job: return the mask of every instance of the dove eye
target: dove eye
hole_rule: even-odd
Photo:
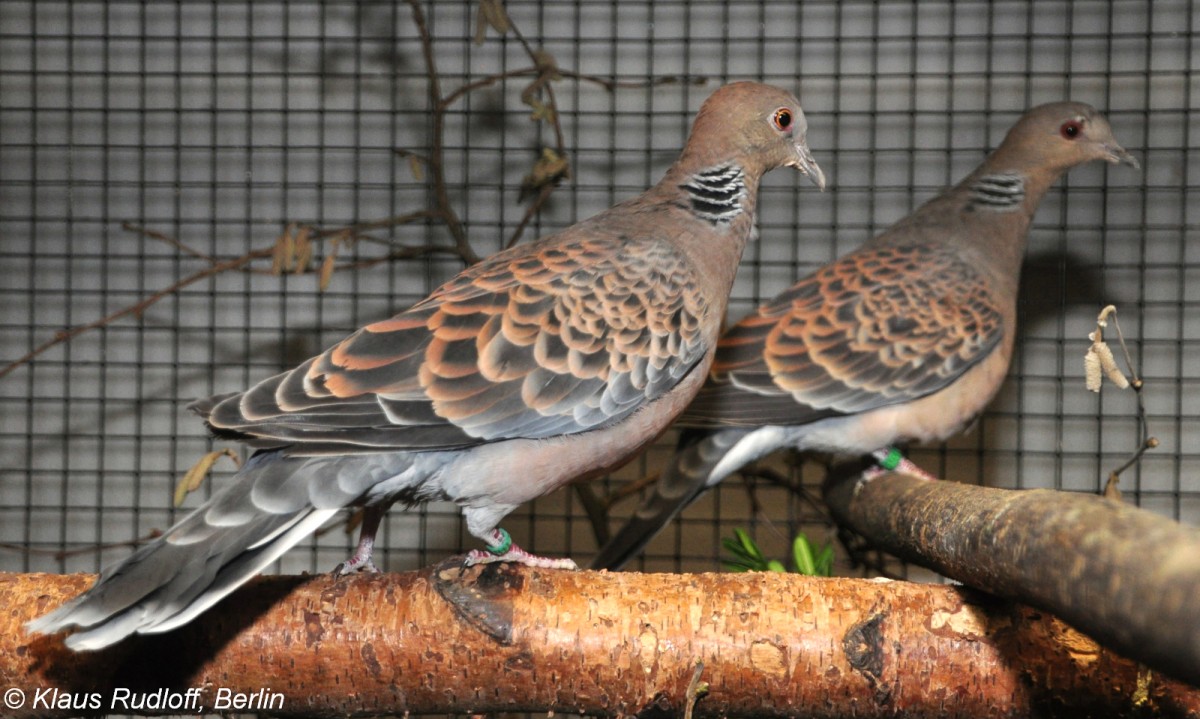
[[[1082,123],[1076,120],[1072,120],[1063,124],[1060,128],[1060,132],[1063,137],[1069,140],[1073,140],[1081,134],[1082,130]]]
[[[776,110],[773,116],[773,123],[778,130],[785,131],[789,130],[792,126],[793,120],[792,112],[786,108],[781,108]]]

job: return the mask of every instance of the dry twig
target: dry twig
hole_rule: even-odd
[[[430,151],[425,164],[429,171],[435,197],[433,212],[444,223],[451,234],[460,253],[471,265],[480,259],[467,240],[464,228],[450,200],[444,175],[443,162],[445,110],[441,105],[442,96],[432,40],[420,2],[416,0],[408,0],[419,37],[427,73],[427,90],[431,107]]]
[[[693,674],[686,692],[686,701],[683,719],[692,719],[696,701],[708,693],[709,689],[708,683],[700,680],[704,667],[704,662],[701,660],[697,660]]]
[[[1144,384],[1138,373],[1119,326],[1116,307],[1109,304],[1098,314],[1096,328],[1088,337],[1092,342],[1085,356],[1085,372],[1087,389],[1099,393],[1104,376],[1119,388],[1133,388],[1136,400],[1136,417],[1139,433],[1139,446],[1126,461],[1109,473],[1103,492],[1104,496],[1120,499],[1118,486],[1120,474],[1136,464],[1145,452],[1158,446],[1159,440],[1149,434],[1143,392]],[[1129,373],[1129,378],[1119,368],[1112,352],[1104,338],[1104,331],[1111,321]]]

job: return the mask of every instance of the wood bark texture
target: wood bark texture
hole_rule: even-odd
[[[552,571],[502,565],[463,570],[454,562],[418,572],[351,576],[260,577],[181,630],[159,636],[134,638],[101,652],[76,654],[64,648],[60,636],[29,637],[22,624],[88,587],[91,575],[0,575],[0,691],[19,689],[27,702],[7,709],[14,716],[72,716],[107,712],[115,690],[194,692],[209,711],[222,692],[245,697],[264,690],[282,696],[271,715],[332,717],[395,714],[555,711],[605,715],[680,713],[698,660],[709,691],[695,705],[695,716],[927,717],[1098,716],[1200,716],[1200,692],[1120,657],[1047,614],[964,588],[857,579],[826,579],[769,573],[687,575]],[[104,705],[100,711],[62,707],[95,694]],[[58,705],[34,706],[37,691],[54,692]],[[142,708],[141,714],[197,713]]]
[[[1117,501],[1093,495],[1045,490],[1004,490],[890,474],[860,484],[855,472],[833,472],[824,494],[834,518],[882,549],[935,570],[961,583],[1049,611],[1112,649],[1191,684],[1200,686],[1200,530]]]

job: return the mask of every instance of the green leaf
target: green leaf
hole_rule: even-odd
[[[829,577],[833,575],[833,565],[835,554],[833,544],[827,541],[818,554],[815,561],[815,569],[816,575]]]
[[[742,573],[753,571],[758,571],[756,567],[750,566],[741,562],[729,560],[723,560],[722,563],[729,572]]]
[[[751,571],[757,569],[759,563],[751,557],[747,557],[740,545],[732,540],[728,539],[723,541],[725,549],[733,556],[722,561],[733,571]]]
[[[742,529],[736,527],[735,533],[745,551],[746,555],[762,562],[766,561],[760,549],[751,537]]]
[[[798,573],[809,576],[816,576],[816,568],[811,545],[804,533],[800,533],[794,539],[792,547],[793,560]]]
[[[732,557],[723,560],[724,565],[731,571],[743,572],[748,571],[768,571],[768,562],[752,538],[743,530],[739,528],[735,530],[735,537],[728,537],[722,538],[722,546]]]
[[[733,537],[724,537],[721,541],[723,547],[730,556],[722,559],[722,564],[728,571],[737,572],[757,571],[788,572],[785,562],[774,559],[767,559],[757,544],[744,529],[735,528]],[[794,538],[792,546],[792,560],[795,566],[794,572],[809,576],[832,576],[835,553],[832,543],[827,540],[818,551],[802,531]]]

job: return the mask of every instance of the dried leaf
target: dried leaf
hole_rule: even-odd
[[[544,70],[527,86],[522,90],[521,97],[522,102],[532,108],[531,119],[536,122],[542,120],[552,123],[556,121],[556,113],[553,107],[543,102],[540,98],[541,90],[550,80],[555,73],[552,65],[549,70]],[[553,58],[547,54],[552,63]]]
[[[294,224],[289,224],[277,239],[273,249],[272,274],[279,275],[293,267],[295,247],[294,238],[295,228]]]
[[[502,0],[481,0],[481,9],[489,25],[495,30],[502,35],[508,32],[512,27]]]
[[[311,239],[311,226],[305,225],[299,228],[294,240],[294,261],[295,265],[293,271],[297,274],[301,274],[307,271],[312,258],[313,250]]]
[[[1096,352],[1096,345],[1094,344],[1089,347],[1084,359],[1085,379],[1086,388],[1090,391],[1097,393],[1101,391],[1102,377],[1102,371],[1099,358]]]
[[[482,3],[477,10],[475,31],[473,37],[473,43],[476,45],[482,45],[486,38],[487,21]]]
[[[409,154],[408,157],[410,170],[414,179],[418,182],[423,181],[423,165],[421,159],[414,155]]]
[[[543,148],[541,155],[529,174],[522,179],[521,198],[538,191],[543,187],[569,176],[569,160],[552,148]]]
[[[1085,356],[1085,379],[1087,388],[1094,392],[1099,392],[1101,385],[1101,375],[1107,376],[1110,381],[1120,389],[1124,389],[1130,387],[1130,382],[1118,366],[1111,348],[1105,343],[1099,329],[1088,335],[1093,342]]]
[[[535,122],[540,121],[544,121],[548,123],[554,123],[556,118],[556,114],[552,106],[546,104],[537,99],[530,99],[532,100],[528,103],[533,109],[530,115],[530,119]]]
[[[539,71],[541,81],[561,79],[561,75],[558,71],[557,61],[553,54],[546,50],[542,49],[537,49],[532,54],[532,58],[536,67]]]
[[[319,276],[319,290],[323,292],[328,288],[336,265],[336,260],[337,254],[340,244],[339,239],[335,238],[331,243],[329,252],[325,256],[321,268]]]
[[[1099,358],[1100,365],[1108,379],[1120,389],[1128,388],[1130,385],[1128,380],[1117,364],[1112,351],[1107,344],[1101,342],[1096,345],[1096,353]]]
[[[486,35],[486,29],[488,25],[502,35],[506,34],[512,27],[503,4],[502,0],[481,0],[477,15],[476,28],[473,41],[478,45],[483,43]]]
[[[213,451],[206,454],[186,472],[175,488],[173,502],[175,507],[181,506],[188,494],[199,488],[210,473],[213,466],[222,456],[227,456],[233,460],[236,466],[240,467],[240,460],[237,454],[231,449]]]
[[[1117,311],[1115,306],[1110,304],[1104,307],[1099,314],[1097,318],[1097,325],[1102,328],[1107,327],[1109,316],[1114,315]]]

